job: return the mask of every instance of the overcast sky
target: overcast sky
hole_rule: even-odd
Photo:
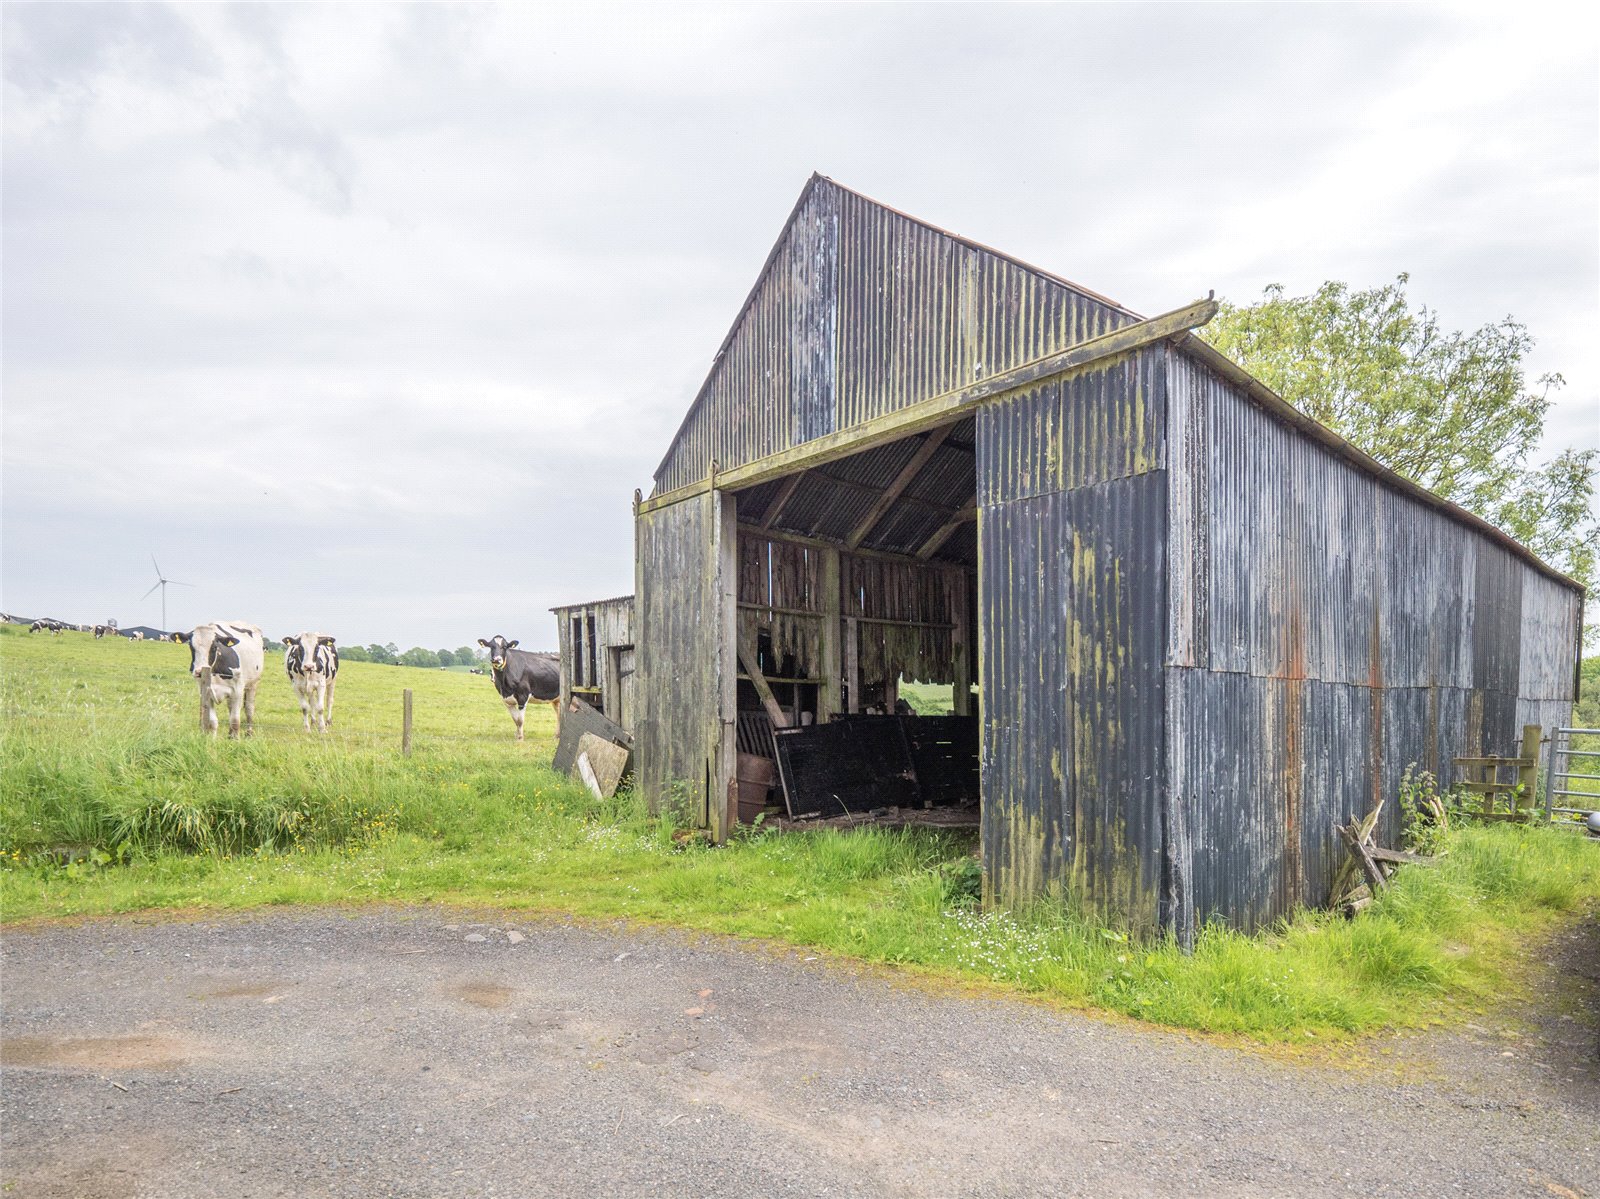
[[[644,488],[805,180],[815,169],[875,198],[1072,278],[1148,314],[1216,292],[1246,302],[1272,281],[1303,292],[1332,277],[1365,287],[1410,271],[1412,295],[1461,328],[1515,314],[1539,340],[1533,367],[1565,375],[1546,449],[1600,443],[1600,34],[1571,7],[1473,10],[1394,6],[798,7],[124,6],[6,4],[4,8],[3,508],[0,607],[80,621],[160,622],[150,555],[174,578],[168,625],[250,618],[272,635],[317,627],[349,641],[452,647],[500,632],[532,648],[554,645],[551,605],[632,591],[631,492]]]

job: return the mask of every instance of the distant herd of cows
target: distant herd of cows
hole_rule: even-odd
[[[187,632],[170,633],[170,641],[190,646],[190,674],[198,681],[201,728],[214,736],[220,727],[219,708],[228,709],[230,738],[253,732],[255,697],[265,669],[265,639],[259,626],[240,622],[210,622]],[[516,740],[523,741],[525,710],[530,701],[548,702],[558,710],[560,689],[559,663],[556,655],[519,650],[517,640],[497,635],[477,642],[487,651],[491,678],[514,723]],[[283,639],[285,671],[301,706],[305,730],[327,732],[331,725],[339,658],[335,636],[305,631]],[[31,621],[29,632],[92,631],[97,640],[109,635],[134,640],[146,640],[143,630],[125,632],[112,625],[84,626],[46,618]]]

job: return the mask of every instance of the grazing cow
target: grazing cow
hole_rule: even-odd
[[[306,632],[283,638],[285,650],[285,669],[302,708],[306,731],[311,731],[314,718],[320,731],[325,733],[330,728],[336,676],[340,665],[334,636]]]
[[[242,709],[247,733],[253,733],[255,694],[263,673],[264,657],[264,640],[259,627],[239,622],[216,622],[199,626],[190,632],[174,634],[174,639],[191,648],[191,674],[200,681],[203,669],[210,667],[210,686],[200,685],[201,729],[214,735],[218,727],[216,705],[226,702],[230,715],[229,736],[235,738],[239,736]]]
[[[144,640],[144,632],[136,630],[128,635],[129,639],[136,641],[140,641]]]
[[[492,678],[497,691],[512,717],[516,730],[516,741],[524,740],[524,710],[530,699],[550,702],[559,715],[560,674],[556,655],[535,653],[517,650],[518,640],[507,641],[502,635],[487,640],[479,639],[478,644],[488,650]]]
[[[115,630],[107,626],[96,624],[93,629],[93,634],[96,639],[101,639],[108,634],[115,635]]]

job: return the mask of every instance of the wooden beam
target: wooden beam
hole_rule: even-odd
[[[773,693],[759,667],[756,654],[742,639],[738,646],[738,656],[740,664],[752,683],[774,727],[782,728],[789,727],[790,723],[786,714],[777,702]]]
[[[976,497],[957,512],[937,531],[920,546],[916,552],[916,558],[925,561],[932,557],[959,528],[977,518]]]
[[[716,471],[705,479],[640,502],[640,513],[671,505],[713,487],[730,490],[742,489],[915,434],[960,418],[981,402],[1041,380],[1074,371],[1183,334],[1212,320],[1218,304],[1209,298],[1134,324],[960,388],[724,471]]]
[[[822,683],[818,693],[818,723],[826,723],[838,715],[843,709],[843,690],[841,632],[841,571],[840,552],[835,549],[822,550],[818,581],[823,618],[820,641]]]
[[[913,555],[863,548],[848,551],[844,551],[838,543],[819,538],[777,530],[763,530],[753,525],[741,524],[740,533],[776,541],[784,541],[825,550],[830,549],[846,552],[856,557],[922,565],[930,569],[968,572],[971,568],[963,564],[920,560]]]
[[[1346,843],[1365,875],[1374,894],[1386,890],[1388,885],[1387,880],[1370,855],[1364,843],[1364,839],[1356,829],[1355,825],[1346,827],[1335,824],[1335,830]]]
[[[848,536],[845,543],[848,549],[856,549],[919,474],[949,434],[952,425],[945,425],[928,431],[921,446]]]
[[[802,470],[792,475],[785,481],[780,490],[770,503],[767,511],[759,525],[762,530],[771,528],[797,489],[807,472]]]
[[[847,616],[844,620],[843,671],[844,683],[848,691],[848,713],[859,714],[861,709],[859,655],[859,628],[856,618]]]
[[[972,650],[969,641],[970,619],[970,598],[969,581],[965,578],[953,579],[947,578],[946,586],[951,588],[951,613],[953,625],[951,632],[953,677],[952,700],[952,714],[959,716],[971,715],[971,683],[973,671]]]

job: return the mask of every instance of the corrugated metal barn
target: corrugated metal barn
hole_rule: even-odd
[[[1393,795],[1410,761],[1449,776],[1452,756],[1512,750],[1523,723],[1565,723],[1575,694],[1582,596],[1576,585],[1488,524],[1400,479],[1294,409],[1191,334],[1216,312],[1208,300],[1148,320],[1072,283],[889,209],[819,176],[808,183],[636,512],[637,765],[639,784],[653,804],[675,804],[721,836],[734,818],[735,771],[747,724],[765,714],[821,725],[858,711],[892,711],[900,678],[951,685],[956,714],[972,713],[980,728],[982,853],[989,898],[1007,903],[1062,892],[1106,919],[1183,934],[1213,915],[1249,928],[1326,897],[1339,850],[1331,826]]]

